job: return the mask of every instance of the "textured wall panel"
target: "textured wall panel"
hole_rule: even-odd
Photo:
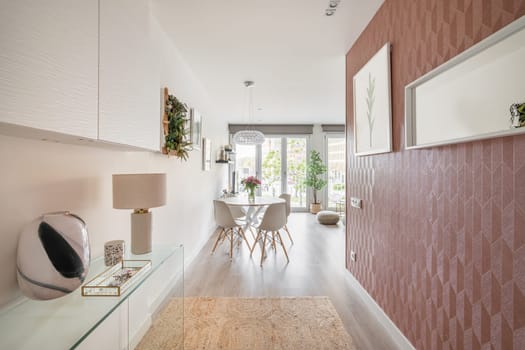
[[[38,1],[30,0],[0,1],[0,122],[23,126],[93,139],[97,139],[98,67],[98,0],[79,1],[61,0]]]
[[[353,156],[353,142],[348,142],[348,176],[347,197],[356,196],[363,199],[363,210],[352,209],[348,204],[347,248],[358,251],[359,260],[352,262],[347,255],[348,268],[414,345],[418,349],[525,349],[525,135],[419,150],[404,151],[404,86],[473,45],[525,13],[525,0],[387,0],[347,55],[347,109],[348,139],[353,139],[353,104],[352,77],[385,42],[392,42],[393,153],[357,158]]]

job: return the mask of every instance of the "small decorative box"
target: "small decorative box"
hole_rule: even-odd
[[[142,278],[151,268],[151,260],[122,260],[121,262],[104,271],[87,283],[81,288],[82,292],[82,296],[119,296],[121,295],[134,284]]]
[[[125,253],[125,240],[114,240],[104,243],[104,260],[106,266],[112,266],[118,263],[123,260],[124,253]]]

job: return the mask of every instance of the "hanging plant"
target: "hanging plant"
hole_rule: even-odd
[[[166,87],[164,93],[165,99],[164,116],[163,120],[164,126],[165,145],[163,149],[163,153],[176,156],[182,160],[187,160],[189,156],[189,152],[192,150],[191,143],[189,139],[189,126],[188,108],[185,104],[181,102],[173,95],[168,94],[168,90]]]

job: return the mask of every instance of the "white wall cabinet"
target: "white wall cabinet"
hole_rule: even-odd
[[[100,140],[130,145],[153,150],[160,150],[160,103],[161,93],[159,85],[159,75],[158,64],[155,64],[156,54],[151,36],[150,21],[151,16],[148,0],[108,0],[100,2],[100,51],[99,136]]]
[[[84,138],[156,151],[160,151],[160,112],[161,98],[158,57],[151,37],[149,0],[52,0],[48,1],[18,0],[0,2],[0,132],[8,135],[35,138],[47,138],[46,132],[51,132],[53,139],[71,142]]]
[[[97,139],[97,109],[98,31],[98,0],[54,0],[44,1],[18,0],[16,1],[2,1],[0,5],[0,122],[18,125],[93,139]]]

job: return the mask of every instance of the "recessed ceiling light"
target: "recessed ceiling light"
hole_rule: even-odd
[[[330,0],[328,4],[328,6],[325,10],[325,15],[328,16],[333,16],[335,13],[340,2],[340,0]]]

